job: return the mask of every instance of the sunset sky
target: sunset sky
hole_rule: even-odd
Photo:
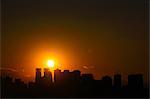
[[[148,56],[146,42],[147,42],[146,31],[146,17],[145,4],[146,0],[1,0],[6,2],[2,2],[3,9],[2,7],[3,14],[2,19],[2,33],[1,37],[2,41],[1,66],[1,70],[9,71],[14,73],[16,75],[21,75],[28,78],[34,77],[35,73],[35,68],[38,67],[45,68],[47,64],[46,63],[48,59],[53,59],[56,64],[55,68],[72,70],[77,69],[84,73],[93,73],[96,79],[100,79],[103,75],[112,75],[119,72],[127,78],[127,74],[134,73],[141,73],[144,75],[144,79],[148,79],[148,70],[149,70],[146,57]]]

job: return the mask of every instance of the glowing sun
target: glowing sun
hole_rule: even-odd
[[[52,60],[48,60],[47,63],[48,67],[52,67],[50,68],[54,67],[55,62]]]

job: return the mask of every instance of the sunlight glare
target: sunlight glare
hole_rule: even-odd
[[[52,67],[50,68],[54,67],[54,63],[55,64],[53,60],[48,60],[47,63],[48,67]]]

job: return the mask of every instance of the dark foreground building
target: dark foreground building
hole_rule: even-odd
[[[15,81],[13,81],[13,79],[9,77],[1,77],[1,97],[6,98],[56,98],[77,98],[75,97],[82,98],[118,98],[116,97],[124,98],[128,98],[126,97],[133,98],[148,98],[149,96],[149,88],[145,88],[143,84],[143,76],[140,74],[133,74],[128,76],[128,85],[124,86],[122,84],[121,75],[119,74],[114,75],[114,79],[106,75],[100,80],[96,80],[94,79],[92,74],[81,74],[80,70],[75,70],[71,72],[68,70],[64,70],[64,72],[62,72],[58,69],[54,70],[54,83],[52,80],[52,75],[48,68],[44,69],[44,75],[42,78],[41,73],[41,69],[37,67],[36,72],[35,82],[29,82],[28,84],[24,84],[24,82],[19,79],[15,79]]]

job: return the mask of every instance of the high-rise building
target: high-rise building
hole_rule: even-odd
[[[117,88],[121,88],[122,84],[122,82],[121,75],[119,74],[115,74],[114,77],[114,87]]]
[[[61,70],[57,69],[55,70],[54,71],[54,82],[58,82],[57,81],[59,82],[62,78],[62,75]]]
[[[52,74],[48,68],[44,68],[44,80],[49,81],[53,82],[52,81]]]
[[[36,82],[40,82],[41,80],[41,68],[36,68],[36,75],[35,80]]]
[[[71,75],[70,71],[68,70],[64,70],[63,75],[62,75],[64,80],[66,81],[67,79],[68,81]]]

